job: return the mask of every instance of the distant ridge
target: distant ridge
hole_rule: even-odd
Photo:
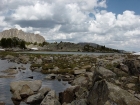
[[[82,46],[88,45],[87,44],[96,48],[98,45],[99,44],[87,42],[79,42],[78,44]]]
[[[32,42],[32,43],[36,42],[39,43],[43,43],[45,40],[46,39],[42,36],[38,34],[30,33],[25,33],[24,31],[16,29],[17,28],[12,28],[14,29],[5,30],[2,32],[0,32],[0,40],[3,38],[9,38],[18,37],[18,38],[23,40],[27,42]]]

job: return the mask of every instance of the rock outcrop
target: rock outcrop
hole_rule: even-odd
[[[0,40],[3,38],[9,38],[18,37],[18,38],[23,40],[27,42],[30,42],[35,43],[33,42],[41,43],[45,41],[44,37],[38,34],[30,33],[26,33],[21,30],[15,29],[8,29],[10,30],[6,30],[0,33]]]

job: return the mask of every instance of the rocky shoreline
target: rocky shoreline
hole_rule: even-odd
[[[56,79],[66,81],[68,81],[72,86],[68,88],[63,92],[59,93],[59,96],[56,95],[55,91],[50,89],[47,87],[42,87],[42,80],[20,81],[15,81],[10,84],[10,89],[13,95],[12,99],[15,105],[20,105],[20,102],[23,101],[31,105],[88,105],[140,105],[140,56],[119,54],[103,55],[99,56],[91,55],[50,55],[28,54],[6,53],[1,53],[0,58],[9,60],[9,62],[21,63],[22,64],[30,63],[31,65],[30,70],[40,72],[47,74],[46,79],[52,79],[50,80]],[[0,75],[0,78],[14,78],[14,76],[17,72],[16,67],[14,67],[4,71],[2,71],[8,75]],[[25,70],[24,66],[19,68],[19,70]],[[0,102],[0,105],[4,105],[4,102]]]

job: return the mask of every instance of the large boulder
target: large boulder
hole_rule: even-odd
[[[33,95],[32,95],[28,97],[26,103],[29,104],[38,103],[42,101],[44,97],[45,96],[40,93],[38,93]]]
[[[35,93],[41,88],[42,82],[41,80],[35,80],[33,81],[21,81],[11,82],[10,87],[10,89],[13,93],[12,99],[17,100],[22,100],[22,99],[34,94]]]
[[[103,67],[96,67],[96,70],[94,72],[93,79],[92,83],[93,81],[93,85],[97,80],[106,79],[107,79],[107,80],[111,78],[115,78],[116,76],[116,74],[110,70],[107,69]]]
[[[61,105],[57,98],[55,91],[52,90],[50,91],[49,92],[45,97],[41,103],[40,105]]]
[[[85,99],[78,99],[80,100],[75,100],[71,102],[71,105],[87,105],[87,103]]]
[[[89,82],[89,78],[83,75],[79,75],[81,76],[76,77],[72,83],[72,85],[77,85],[87,87]]]
[[[123,63],[128,66],[129,70],[129,74],[132,75],[136,75],[140,74],[140,61],[138,60],[132,59],[128,59],[123,62]]]
[[[75,92],[76,99],[86,99],[88,97],[89,93],[89,91],[84,87],[80,87],[77,92]]]
[[[26,103],[30,104],[39,103],[41,102],[49,91],[51,91],[51,89],[47,87],[43,87],[42,90],[41,88],[37,94],[34,94],[28,97]]]
[[[21,90],[23,85],[28,85],[31,89],[32,90],[34,91],[32,92],[36,92],[41,88],[42,82],[41,80],[35,80],[31,81],[19,81],[11,82],[10,86],[10,90],[13,92],[19,90]]]
[[[110,70],[107,69],[103,67],[97,67],[96,69],[96,73],[94,75],[96,74],[97,76],[97,74],[105,78],[115,77],[117,75],[115,73]]]
[[[21,97],[21,98],[25,98],[35,93],[34,92],[26,83],[25,86],[24,84],[19,92]]]
[[[40,93],[45,96],[46,96],[46,95],[50,90],[51,92],[51,89],[47,87],[44,87],[40,89],[39,92]]]
[[[100,81],[96,81],[94,85],[93,83],[93,86],[88,97],[88,101],[90,105],[105,105],[107,101],[109,101],[114,104],[119,105],[140,105],[140,100],[139,100],[132,95],[132,94],[125,90],[124,90],[117,86],[111,83],[106,81],[107,80],[98,80]]]
[[[76,96],[75,98],[75,92],[77,92],[78,91],[80,87],[78,86],[72,86],[68,88],[63,92],[59,93],[59,97],[61,104],[65,102],[66,103],[71,103],[74,99],[75,101]]]

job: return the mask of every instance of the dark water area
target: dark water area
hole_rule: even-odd
[[[18,70],[18,73],[14,75],[16,77],[12,78],[0,78],[0,101],[2,101],[6,103],[6,105],[14,105],[11,99],[12,95],[12,93],[10,91],[10,84],[12,81],[27,80],[42,80],[42,87],[46,86],[52,89],[53,90],[55,90],[57,94],[60,92],[64,91],[64,90],[70,86],[67,81],[50,80],[45,79],[45,76],[48,76],[39,72],[32,72],[30,69],[30,64],[19,64],[11,62],[9,62],[6,60],[0,60],[0,77],[2,75],[6,75],[5,73],[1,72],[2,71],[3,71],[10,68],[11,67],[18,67],[16,68],[23,66],[24,67],[26,67],[26,70],[20,70],[16,69]],[[23,102],[19,105],[27,105],[27,104]],[[27,78],[31,76],[32,76],[33,76],[33,79]]]

